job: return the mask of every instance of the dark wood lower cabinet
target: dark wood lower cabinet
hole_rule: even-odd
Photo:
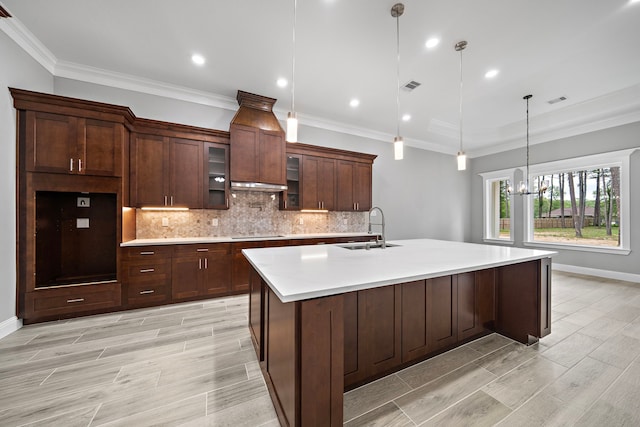
[[[230,264],[231,244],[227,243],[192,245],[180,245],[175,248],[172,263],[172,299],[187,299],[197,297],[223,295],[229,293],[231,289],[230,283],[231,273]]]
[[[399,284],[283,304],[255,270],[251,271],[249,321],[252,338],[281,425],[293,426],[342,425],[343,392],[494,331],[521,342],[529,343],[531,337],[542,337],[550,332],[550,317],[551,267],[550,258],[523,263]]]

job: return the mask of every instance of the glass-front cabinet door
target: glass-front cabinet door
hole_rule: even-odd
[[[228,196],[229,192],[229,165],[228,146],[223,144],[209,143],[205,143],[205,175],[206,183],[205,190],[206,192],[204,201],[205,208],[216,209],[229,209],[229,204]]]
[[[286,169],[287,190],[281,193],[280,209],[287,210],[300,210],[301,208],[300,192],[301,188],[301,157],[298,155],[287,154]]]

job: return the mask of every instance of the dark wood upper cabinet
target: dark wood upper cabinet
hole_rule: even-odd
[[[302,209],[324,209],[338,211],[367,211],[371,208],[372,188],[372,167],[375,155],[366,154],[299,143],[288,143],[287,148],[287,157],[299,156],[302,160],[300,179],[296,184],[300,190]],[[285,207],[281,201],[281,209]],[[288,205],[285,209],[293,209]]]
[[[336,162],[332,159],[323,157],[307,156],[303,156],[303,162],[302,193],[302,209],[320,209],[335,210],[335,174]]]
[[[337,210],[342,211],[367,211],[371,209],[372,175],[372,165],[369,163],[364,163],[344,160],[338,162],[337,169]]]
[[[124,126],[120,123],[106,121],[38,111],[27,111],[26,116],[26,138],[29,142],[26,147],[26,170],[30,172],[41,172],[118,177],[122,176],[122,155],[125,136]]]
[[[203,142],[193,140],[142,134],[134,134],[131,143],[131,204],[136,207],[157,206],[199,208],[203,208]]]
[[[168,186],[168,180],[166,180],[164,172],[168,161],[168,142],[166,137],[142,134],[132,134],[131,140],[130,153],[131,174],[130,181],[130,202],[132,206],[140,207],[143,206],[165,206],[165,198],[169,191]]]

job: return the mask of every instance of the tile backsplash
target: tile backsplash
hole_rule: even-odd
[[[230,210],[194,210],[174,212],[168,211],[143,211],[138,209],[136,213],[136,239],[157,238],[236,236],[259,236],[290,234],[334,233],[349,232],[366,232],[368,213],[364,212],[303,213],[295,211],[281,211],[278,207],[279,203],[278,194],[240,191],[230,198]],[[163,226],[163,218],[167,219],[169,225]],[[213,225],[217,219],[217,226]]]

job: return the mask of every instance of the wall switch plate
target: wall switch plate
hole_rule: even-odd
[[[213,218],[211,222],[211,225],[215,227],[217,227],[219,225],[219,221],[218,218]]]
[[[343,219],[343,223],[344,225],[348,225],[348,219]]]
[[[303,218],[299,218],[299,225],[303,225],[304,223]]]
[[[162,220],[162,226],[164,227],[168,227],[169,225],[169,221],[168,217],[163,217]]]
[[[78,229],[85,228],[89,228],[89,218],[77,218],[76,221],[76,228]]]

